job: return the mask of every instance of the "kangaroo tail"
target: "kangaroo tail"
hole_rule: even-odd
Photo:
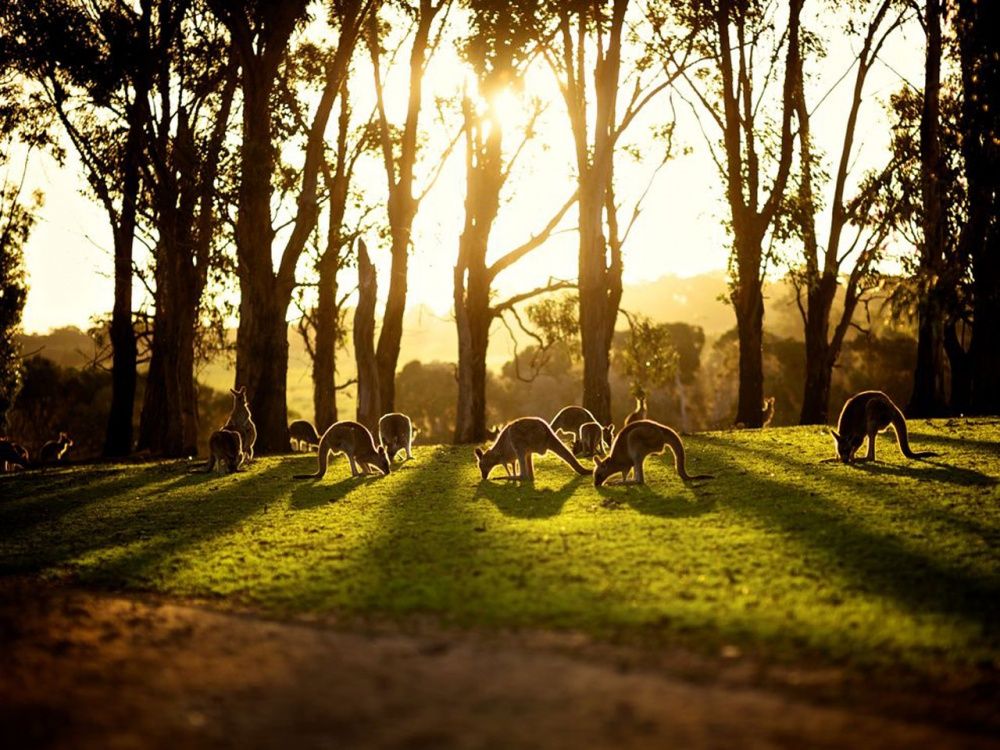
[[[578,474],[582,476],[591,475],[593,472],[582,465],[556,434],[550,428],[549,444],[549,448],[573,469]]]
[[[706,474],[692,475],[688,474],[686,468],[686,460],[685,451],[680,436],[672,429],[664,425],[659,425],[667,445],[671,450],[675,458],[675,465],[678,476],[685,481],[705,479],[713,479],[713,475]]]
[[[320,442],[318,456],[318,468],[316,473],[312,474],[308,474],[294,475],[293,479],[319,479],[323,477],[327,469],[329,449],[327,444],[321,440]]]
[[[892,423],[897,440],[898,445],[903,455],[908,458],[915,459],[937,456],[938,454],[932,451],[914,452],[910,447],[908,439],[908,433],[905,418],[901,411],[893,405]]]

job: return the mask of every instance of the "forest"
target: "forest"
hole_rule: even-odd
[[[7,3],[0,13],[0,131],[3,144],[0,430],[36,444],[62,429],[78,434],[77,456],[193,455],[215,425],[228,386],[247,386],[263,452],[287,452],[289,417],[312,418],[320,432],[342,417],[373,426],[382,413],[406,410],[431,442],[481,443],[491,425],[576,401],[605,423],[628,412],[637,393],[648,394],[652,412],[685,431],[762,426],[764,398],[775,397],[774,424],[827,424],[846,395],[865,386],[886,390],[914,417],[998,413],[1000,284],[998,71],[990,3],[954,2],[686,2],[679,0],[499,3],[464,0],[288,2],[45,0]],[[21,316],[31,290],[23,259],[46,196],[24,189],[27,162],[40,155],[74,167],[81,191],[105,216],[113,294],[60,364],[58,338],[23,334]],[[658,211],[654,181],[670,184],[673,164],[692,151],[707,156],[717,194],[704,196],[727,244],[728,265],[702,284],[674,275],[676,256],[668,247],[638,247],[633,229]],[[449,312],[419,336],[413,312],[414,238],[422,209],[443,189],[457,196],[455,234],[440,237],[434,287],[451,291]],[[524,207],[517,200],[536,177],[526,167],[561,146],[561,168]],[[895,65],[901,37],[920,77],[872,80]],[[561,241],[575,264],[527,284]],[[651,267],[656,283],[627,283],[629,263]],[[875,159],[861,147],[867,139],[886,144]],[[833,82],[827,55],[844,64]],[[691,290],[685,307],[663,302]],[[837,112],[820,108],[837,91]]]

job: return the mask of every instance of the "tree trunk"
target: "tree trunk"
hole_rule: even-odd
[[[927,37],[924,95],[920,126],[921,188],[923,207],[923,245],[920,262],[922,289],[917,308],[918,326],[918,341],[913,393],[907,411],[909,416],[924,417],[939,416],[947,412],[944,376],[944,324],[945,308],[939,288],[943,265],[945,241],[945,228],[942,185],[942,161],[940,139],[940,70],[942,45],[940,0],[927,0],[925,26]]]
[[[611,338],[613,334],[613,321],[609,321],[607,312],[608,294],[605,277],[607,273],[606,261],[607,251],[602,225],[604,202],[603,185],[591,177],[588,181],[581,180],[580,206],[579,291],[581,346],[583,361],[583,406],[592,412],[601,425],[611,422],[611,399],[609,377]]]
[[[748,272],[754,275],[753,281],[741,282],[734,300],[737,314],[737,327],[739,342],[739,383],[736,422],[748,428],[760,428],[762,423],[763,389],[763,354],[762,350],[763,334],[763,300],[760,282],[756,275],[756,270],[760,265],[745,264]]]
[[[357,421],[370,429],[375,430],[382,412],[380,401],[379,372],[376,361],[374,345],[375,312],[377,289],[377,282],[375,269],[370,260],[364,241],[359,240],[357,244],[358,283],[358,303],[355,311],[353,334],[358,382],[357,395]]]
[[[313,386],[314,416],[316,429],[321,434],[338,419],[336,399],[336,380],[335,361],[339,319],[337,304],[337,274],[339,255],[328,248],[319,264],[319,281],[317,306],[315,312],[315,332],[316,338],[312,372]]]
[[[943,345],[948,359],[950,374],[950,405],[952,413],[963,415],[969,413],[972,391],[972,373],[970,352],[964,347],[958,334],[959,322],[951,321],[945,328]]]
[[[963,86],[962,146],[969,197],[969,220],[963,234],[973,271],[973,318],[970,350],[971,386],[969,412],[977,414],[1000,415],[1000,348],[997,344],[997,332],[1000,328],[1000,188],[1000,62],[996,57],[996,30],[1000,21],[1000,7],[995,3],[970,0],[960,0],[958,4],[958,35]]]
[[[807,314],[804,327],[805,343],[805,380],[800,419],[802,425],[827,424],[832,371],[838,352],[833,353],[829,335],[829,319],[836,288],[836,278],[823,274],[807,292]]]
[[[406,227],[393,232],[391,255],[392,259],[388,291],[375,358],[375,362],[378,373],[379,403],[386,412],[394,411],[395,377],[400,351],[408,284],[408,258],[410,234],[414,213],[412,209],[402,209],[409,214],[405,221]]]

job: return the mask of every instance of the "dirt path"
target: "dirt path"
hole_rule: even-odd
[[[943,725],[901,720],[894,711],[862,711],[804,700],[791,689],[763,689],[739,666],[711,675],[681,659],[649,658],[564,642],[558,637],[532,637],[348,632],[327,626],[283,623],[168,602],[20,583],[0,586],[0,746],[97,748],[177,747],[486,748],[552,748],[997,747],[985,733],[969,734]]]

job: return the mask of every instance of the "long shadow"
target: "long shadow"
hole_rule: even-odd
[[[56,568],[85,556],[91,556],[82,572],[89,581],[117,585],[143,578],[172,555],[227,531],[274,500],[270,485],[289,472],[280,461],[268,468],[229,475],[183,474],[166,479],[175,492],[158,493],[159,485],[150,489],[144,482],[148,477],[148,471],[136,472],[129,481],[80,488],[96,495],[74,506],[71,497],[55,523],[39,527],[0,551],[0,573],[27,573]],[[204,491],[192,498],[192,489]]]
[[[530,481],[502,480],[481,480],[473,496],[474,500],[486,499],[493,503],[501,512],[508,516],[520,518],[548,518],[558,515],[569,498],[582,483],[588,481],[586,477],[574,475],[558,488],[538,487]]]
[[[373,475],[354,477],[349,474],[334,481],[330,481],[330,471],[323,479],[303,479],[293,480],[295,484],[291,493],[291,506],[297,510],[305,510],[340,501],[354,490],[382,480],[382,477]]]
[[[891,464],[880,461],[874,462],[861,462],[848,465],[852,469],[876,476],[893,476],[926,481],[944,482],[966,486],[991,486],[997,484],[1000,480],[976,470],[964,468],[929,458],[915,460],[916,464],[912,463],[902,464]]]
[[[977,440],[959,436],[951,436],[938,433],[930,433],[916,431],[910,434],[911,447],[916,451],[921,450],[922,443],[929,443],[944,447],[953,447],[980,450],[989,452],[995,455],[1000,455],[1000,441]]]
[[[785,532],[804,545],[825,557],[829,571],[849,577],[856,589],[867,590],[893,599],[916,613],[931,611],[956,616],[978,624],[987,637],[995,638],[1000,629],[1000,575],[978,574],[963,568],[949,560],[941,560],[912,548],[901,535],[867,529],[856,523],[857,516],[824,500],[821,495],[805,493],[797,484],[748,473],[741,477],[736,491],[727,496],[724,504],[742,513],[758,517],[776,530]],[[877,492],[895,496],[901,502],[914,500],[912,492],[880,486],[873,489],[870,477],[858,481],[859,472],[849,471],[838,474],[830,471],[822,479],[842,482],[867,495]],[[722,449],[779,462],[800,473],[805,473],[809,466],[721,438]]]

